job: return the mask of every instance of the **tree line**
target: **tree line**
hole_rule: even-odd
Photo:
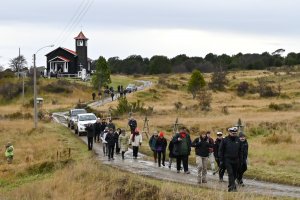
[[[230,56],[226,54],[218,55],[211,53],[207,54],[204,58],[200,57],[188,57],[187,55],[183,54],[178,55],[170,59],[166,56],[156,55],[150,58],[144,58],[139,55],[131,55],[124,59],[120,59],[119,57],[112,57],[107,60],[108,67],[113,74],[117,73],[124,74],[150,74],[173,73],[180,73],[191,72],[196,69],[202,72],[212,72],[221,67],[225,70],[258,70],[267,69],[271,67],[280,67],[284,65],[292,66],[295,65],[300,64],[300,53],[290,52],[285,58],[280,54],[285,50],[279,49],[272,53],[265,52],[261,54],[256,53],[250,54],[249,53],[245,54],[240,53]]]

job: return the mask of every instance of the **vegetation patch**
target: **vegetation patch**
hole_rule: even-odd
[[[18,112],[13,113],[4,115],[0,115],[0,119],[8,119],[12,120],[21,119],[32,119],[33,117],[31,113],[23,113],[18,111]]]
[[[280,134],[282,135],[277,134],[273,133],[275,134],[268,135],[265,139],[264,137],[264,141],[263,139],[264,143],[268,144],[272,144],[287,143],[292,143],[293,140],[291,135],[284,135]]]
[[[43,87],[43,90],[50,93],[64,93],[69,94],[73,92],[72,85],[69,81],[61,79],[56,82],[48,84]]]
[[[277,111],[284,111],[289,110],[293,108],[293,105],[291,104],[283,103],[277,104],[272,102],[269,106],[268,105],[269,109]]]

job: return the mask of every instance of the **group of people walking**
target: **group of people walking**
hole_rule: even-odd
[[[108,156],[108,161],[114,160],[114,154],[115,150],[117,155],[121,153],[123,159],[125,159],[125,153],[128,149],[129,145],[131,145],[133,150],[133,159],[137,159],[138,155],[139,147],[142,143],[142,136],[137,128],[137,123],[135,119],[131,117],[128,123],[131,131],[130,138],[126,133],[125,129],[116,128],[115,124],[114,124],[110,118],[108,124],[105,119],[100,120],[100,118],[97,119],[96,123],[92,124],[87,124],[86,127],[87,136],[88,144],[88,150],[93,150],[93,142],[98,143],[102,142],[104,156]]]
[[[229,192],[237,190],[236,183],[236,180],[239,185],[244,186],[243,181],[243,175],[247,168],[248,144],[245,136],[242,132],[238,135],[238,130],[236,127],[228,128],[229,136],[223,137],[223,132],[217,132],[217,137],[215,141],[211,138],[211,131],[201,131],[198,137],[192,141],[189,133],[187,129],[183,128],[171,138],[168,148],[169,152],[169,167],[170,169],[174,158],[176,161],[177,174],[181,171],[183,165],[183,170],[185,174],[190,174],[189,167],[189,157],[191,153],[191,149],[195,148],[197,171],[198,174],[197,179],[197,183],[207,183],[207,167],[209,163],[213,174],[219,173],[219,181],[222,182],[225,171],[227,170],[229,182],[228,189]],[[154,132],[149,141],[149,145],[153,153],[154,160],[158,165],[160,167],[165,165],[165,158],[167,146],[167,141],[164,137],[164,133],[155,131]],[[218,169],[215,169],[215,162],[217,163]]]
[[[216,140],[212,139],[210,131],[201,131],[197,137],[192,142],[189,132],[186,128],[181,128],[179,132],[175,133],[172,137],[168,146],[168,143],[164,132],[153,131],[154,132],[149,141],[149,145],[153,153],[154,160],[158,165],[158,167],[165,166],[167,147],[169,151],[169,168],[171,168],[174,159],[176,159],[176,164],[177,174],[183,169],[184,174],[190,174],[189,167],[189,158],[192,148],[194,148],[196,157],[197,171],[198,174],[197,179],[198,184],[207,183],[207,168],[209,164],[213,174],[218,173],[220,182],[222,182],[225,171],[227,171],[229,183],[228,188],[229,192],[237,190],[236,183],[243,186],[243,175],[247,168],[248,144],[245,136],[241,131],[238,136],[238,127],[233,127],[228,129],[228,136],[224,137],[222,132],[216,132],[217,137]],[[137,128],[137,122],[132,116],[127,123],[130,128],[130,136],[126,134],[125,129],[116,128],[111,118],[107,124],[106,119],[102,119],[102,123],[99,118],[95,124],[91,124],[86,126],[88,141],[88,148],[90,151],[93,147],[93,141],[98,142],[102,141],[103,147],[103,155],[108,156],[108,160],[114,160],[114,150],[118,154],[122,154],[122,159],[125,159],[125,153],[130,145],[132,146],[133,154],[133,159],[137,159],[139,148],[142,143],[142,136]],[[215,163],[217,163],[218,169],[215,169]]]

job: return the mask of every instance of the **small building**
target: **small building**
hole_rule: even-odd
[[[78,75],[82,70],[83,68],[89,74],[92,72],[91,65],[92,60],[88,58],[88,53],[87,48],[88,42],[88,38],[86,38],[82,31],[73,39],[75,39],[75,51],[63,47],[59,47],[45,55],[47,58],[47,74],[50,75],[54,75],[58,74],[65,75]]]

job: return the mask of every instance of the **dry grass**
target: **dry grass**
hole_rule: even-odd
[[[6,121],[0,121],[0,124],[3,129],[0,134],[0,143],[5,144],[8,140],[13,142],[15,149],[15,156],[13,164],[9,165],[2,160],[0,167],[0,174],[1,178],[0,185],[0,199],[28,199],[32,200],[47,199],[70,199],[74,200],[79,199],[141,199],[199,199],[199,193],[203,199],[267,199],[274,199],[270,197],[241,193],[233,194],[213,189],[213,190],[198,187],[155,180],[137,175],[127,173],[111,167],[103,165],[97,161],[82,142],[72,135],[68,129],[58,125],[40,123],[37,131],[32,131],[32,126],[30,121],[25,121],[19,120],[14,122]],[[66,148],[72,148],[72,153],[71,158],[63,157],[57,161],[55,152]]]
[[[235,91],[231,90],[224,92],[217,92],[213,93],[212,112],[201,112],[197,107],[198,102],[182,88],[178,91],[155,85],[151,89],[141,92],[143,94],[132,94],[127,97],[129,101],[141,100],[146,106],[154,106],[154,114],[148,117],[150,126],[150,131],[157,130],[161,130],[167,132],[167,138],[171,138],[173,125],[178,116],[179,122],[189,128],[195,128],[199,130],[210,130],[215,133],[220,130],[226,132],[226,128],[235,125],[240,117],[245,124],[246,134],[250,134],[252,128],[260,127],[278,137],[288,137],[288,140],[275,138],[270,136],[258,136],[249,138],[250,148],[250,163],[247,175],[253,178],[291,184],[299,185],[300,181],[300,171],[298,167],[300,164],[299,156],[300,148],[299,144],[300,140],[300,128],[298,124],[300,117],[300,96],[297,88],[300,88],[299,75],[289,76],[287,75],[275,76],[270,72],[262,71],[249,71],[245,72],[233,72],[228,75],[230,81],[229,85],[233,85],[245,80],[255,84],[258,77],[266,77],[273,82],[274,87],[280,82],[282,89],[282,93],[289,97],[287,98],[261,98],[256,94],[247,95],[244,97],[238,97]],[[164,76],[165,80],[170,83],[179,83],[183,85],[188,81],[189,74]],[[292,109],[279,112],[269,109],[269,103],[294,105]],[[96,109],[106,112],[109,107],[113,107],[117,105],[116,101]],[[140,129],[142,129],[144,116],[138,114],[134,114],[138,121]],[[159,99],[152,99],[147,96],[147,92],[151,93],[154,89]],[[179,101],[183,104],[182,109],[176,111],[174,104]],[[120,120],[115,122],[122,127],[127,127],[126,120]],[[262,124],[279,124],[276,129],[268,126],[262,126]],[[142,151],[151,154],[146,143]],[[222,113],[222,107],[227,106],[228,114]],[[209,80],[209,73],[204,79]],[[275,142],[266,142],[266,139],[270,141],[275,140]],[[193,138],[196,133],[192,133]],[[122,117],[127,119],[127,116]]]

